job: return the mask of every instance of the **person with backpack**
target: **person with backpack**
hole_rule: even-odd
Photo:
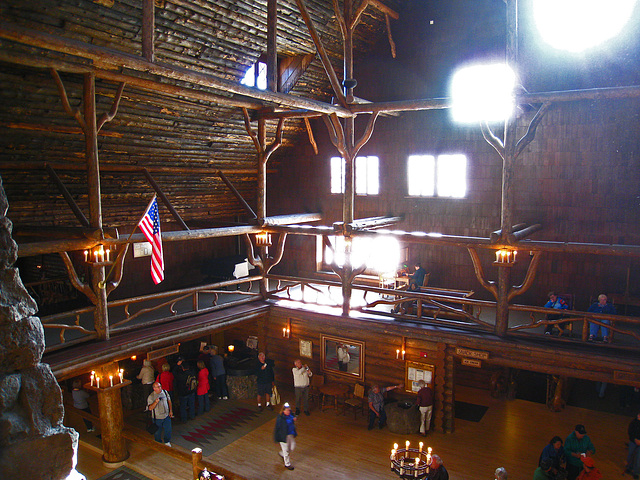
[[[197,383],[197,378],[196,374],[189,366],[183,357],[177,357],[177,366],[174,373],[174,390],[179,400],[180,416],[182,422],[186,423],[188,419],[193,419],[195,416],[195,399]]]

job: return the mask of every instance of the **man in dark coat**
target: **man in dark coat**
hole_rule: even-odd
[[[264,353],[260,352],[258,355],[259,364],[255,371],[257,378],[257,399],[258,407],[262,412],[263,408],[262,401],[262,396],[265,396],[266,404],[267,408],[273,410],[273,407],[270,402],[272,389],[275,381],[274,366],[273,360],[267,359]]]
[[[177,365],[174,371],[174,390],[179,400],[181,422],[186,423],[188,419],[193,419],[195,416],[195,396],[196,392],[195,387],[197,384],[193,386],[193,379],[197,379],[196,373],[189,366],[182,356],[177,358]]]
[[[437,455],[432,455],[431,459],[430,470],[426,480],[449,480],[448,472],[444,466],[441,458]]]

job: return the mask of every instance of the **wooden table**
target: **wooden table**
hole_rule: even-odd
[[[319,387],[319,391],[322,396],[321,407],[321,411],[324,411],[325,407],[325,399],[328,397],[334,397],[334,403],[333,407],[338,413],[338,401],[340,397],[345,398],[350,389],[350,385],[335,383],[330,383]],[[332,404],[328,404],[327,408],[332,408]]]

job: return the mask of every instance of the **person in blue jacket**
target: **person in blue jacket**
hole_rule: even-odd
[[[290,405],[284,402],[281,412],[277,417],[274,432],[274,441],[279,443],[282,451],[278,454],[283,458],[285,467],[289,470],[294,470],[294,468],[291,464],[290,459],[290,454],[294,449],[296,445],[295,439],[297,435],[296,424],[296,416],[292,413]]]
[[[564,309],[568,309],[567,303],[552,290],[548,295],[549,300],[544,306],[544,308],[551,308],[560,310]],[[548,324],[545,329],[544,333],[550,336],[553,331],[553,328],[556,327],[560,330],[560,335],[564,334],[564,329],[561,323],[556,324]],[[555,320],[559,319],[564,316],[560,314],[547,314],[546,320]]]
[[[616,315],[616,310],[613,304],[609,304],[607,296],[604,294],[599,294],[597,303],[596,301],[589,307],[588,312],[596,313],[611,314]],[[595,323],[590,323],[589,337],[589,341],[594,341],[598,333],[598,330],[601,329],[602,337],[605,343],[609,341],[609,330],[607,327],[601,326]],[[611,321],[603,319],[602,318],[601,323],[609,325]]]

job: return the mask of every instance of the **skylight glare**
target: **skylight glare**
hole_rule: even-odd
[[[514,110],[514,97],[513,92],[516,80],[516,76],[512,69],[504,64],[494,64],[490,65],[477,65],[464,67],[455,72],[451,85],[451,92],[452,104],[451,113],[455,121],[462,123],[476,123],[481,121],[494,122],[503,121],[510,117]]]
[[[614,0],[606,2],[599,0],[536,0],[534,4],[534,16],[537,27],[544,41],[555,48],[575,52],[582,52],[616,36],[625,25],[630,18],[638,0]]]

